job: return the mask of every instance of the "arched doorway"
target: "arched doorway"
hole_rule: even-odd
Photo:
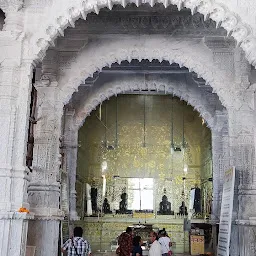
[[[161,69],[159,70],[160,61],[155,60],[151,62],[144,60],[140,61],[132,60],[131,63],[125,61],[118,65],[117,63],[108,68],[103,68],[102,72],[93,76],[93,79],[88,79],[73,96],[71,102],[67,105],[67,109],[65,126],[66,132],[63,137],[68,141],[63,143],[66,147],[67,165],[71,175],[70,180],[74,183],[69,185],[72,192],[69,202],[71,206],[70,213],[72,215],[71,220],[77,219],[76,209],[72,208],[76,204],[74,201],[76,197],[75,190],[75,179],[76,161],[74,159],[77,154],[77,146],[81,147],[81,141],[77,136],[78,129],[84,122],[87,123],[86,117],[91,114],[91,111],[104,101],[114,95],[118,95],[123,93],[152,94],[162,93],[163,95],[174,94],[189,102],[196,109],[198,109],[208,125],[213,128],[214,124],[213,119],[217,116],[215,112],[224,110],[216,94],[211,95],[211,101],[207,100],[207,96],[202,92],[212,92],[211,86],[207,86],[203,80],[198,78],[192,74],[185,68],[180,69],[176,63],[171,65],[167,62],[161,62]],[[219,190],[219,174],[215,168],[216,181],[214,187],[215,192],[214,195],[219,195],[218,188]],[[219,202],[217,196],[214,199],[214,216],[218,215]],[[140,67],[140,71],[134,72],[138,67]],[[79,203],[80,214],[81,214],[81,204]],[[81,201],[81,193],[79,196],[79,202]],[[179,250],[183,248],[180,243]],[[74,144],[74,141],[78,141],[78,144]],[[161,70],[165,70],[166,72],[161,73]],[[200,87],[197,85],[200,81]],[[219,147],[219,153],[222,151]],[[81,187],[81,178],[79,182]],[[168,114],[168,107],[166,111]],[[74,112],[72,113],[72,107]],[[98,239],[96,243],[99,243]]]
[[[66,28],[72,26],[77,27],[75,21],[82,17],[86,19],[90,12],[101,13],[102,8],[108,6],[111,14],[115,14],[114,2],[55,1],[52,5],[47,3],[40,7],[40,3],[36,1],[25,2],[21,1],[2,1],[0,5],[7,17],[5,29],[2,33],[0,61],[1,97],[1,126],[3,130],[1,134],[1,164],[4,175],[0,178],[4,188],[1,192],[1,210],[4,214],[1,222],[5,235],[2,240],[1,251],[14,255],[24,254],[28,218],[33,218],[33,214],[27,216],[16,214],[17,209],[22,206],[29,207],[27,200],[27,182],[31,178],[30,197],[33,193],[30,210],[34,209],[37,222],[36,230],[44,231],[37,235],[37,255],[56,254],[55,243],[58,232],[58,224],[62,216],[59,206],[59,139],[61,127],[60,117],[63,112],[62,106],[68,102],[72,94],[88,76],[87,69],[91,75],[97,70],[116,61],[135,58],[132,52],[137,46],[133,44],[123,59],[121,55],[113,53],[123,45],[123,40],[114,48],[109,48],[116,60],[102,51],[106,58],[101,59],[99,66],[94,58],[88,60],[93,63],[85,68],[77,67],[82,73],[67,76],[68,86],[59,90],[58,84],[63,66],[54,61],[58,60],[68,67],[73,58],[66,52],[79,56],[79,49],[90,47],[84,35],[78,38],[85,40],[82,46],[77,40],[77,33]],[[240,228],[240,243],[231,238],[236,247],[240,244],[240,253],[244,255],[255,255],[254,200],[255,188],[254,181],[255,149],[254,95],[254,87],[247,81],[251,71],[246,59],[255,64],[254,11],[250,2],[232,4],[226,3],[218,4],[214,1],[172,1],[178,8],[176,14],[188,11],[182,7],[190,8],[193,15],[197,11],[203,15],[206,22],[200,23],[201,18],[196,15],[187,19],[169,20],[159,15],[153,22],[156,30],[161,26],[182,24],[183,29],[188,23],[193,25],[189,30],[197,29],[198,42],[205,41],[206,45],[200,44],[199,55],[189,53],[190,47],[183,45],[187,50],[175,59],[182,67],[185,62],[188,68],[201,67],[194,71],[201,76],[212,86],[219,96],[227,111],[217,111],[213,119],[214,126],[213,145],[214,165],[222,170],[231,165],[236,165],[240,175],[239,197],[240,211],[236,222]],[[40,88],[38,109],[35,154],[34,168],[32,178],[25,166],[26,137],[29,97],[31,88],[32,66],[43,69],[42,80],[36,79]],[[228,33],[233,35],[237,42],[245,51],[245,57],[239,47],[232,51],[225,40],[219,40],[218,33],[211,31],[212,35],[217,35],[217,40],[209,40],[206,30],[208,18],[213,19],[217,26],[222,25]],[[154,53],[138,55],[138,59],[156,58],[161,61],[166,58],[169,46],[159,44],[161,54],[154,48]],[[210,64],[205,63],[200,67],[200,59],[196,62],[202,50]],[[132,18],[128,22],[139,34],[137,17]],[[15,243],[9,239],[13,230],[18,231]],[[114,20],[114,25],[127,25],[127,20]],[[143,18],[142,25],[146,31],[153,31],[147,27],[148,19]],[[43,244],[48,244],[49,251],[42,252]],[[149,9],[153,10],[155,2],[151,0]],[[216,72],[215,65],[220,70],[225,70],[224,74]],[[184,36],[188,35],[188,30],[180,38],[183,42]],[[171,56],[176,48],[171,45]],[[220,79],[219,87],[213,82]],[[69,32],[74,41],[66,36]],[[167,7],[170,2],[166,1],[163,6]],[[57,50],[57,55],[48,54]],[[137,6],[143,6],[142,2],[137,2]],[[110,43],[106,39],[104,48]],[[143,46],[136,49],[143,52]],[[81,81],[73,81],[76,76]],[[117,4],[127,5],[126,1]],[[69,50],[63,49],[65,43]],[[94,54],[98,50],[92,47]],[[229,84],[231,75],[234,79]],[[239,251],[235,248],[233,255]],[[63,56],[58,54],[64,50]],[[111,34],[111,40],[116,36]],[[178,34],[173,34],[170,40]],[[208,50],[213,54],[207,55]],[[39,62],[44,59],[42,66]],[[139,38],[135,36],[133,42]],[[142,40],[137,41],[140,46]],[[57,41],[62,41],[61,46]],[[216,199],[221,196],[216,194]],[[184,56],[190,56],[187,60]],[[232,97],[228,97],[231,91]],[[64,36],[61,40],[59,35]],[[163,29],[161,32],[166,35]],[[12,250],[8,251],[11,245]],[[45,55],[48,48],[49,52]]]
[[[129,63],[132,59],[142,60],[147,58],[150,62],[155,59],[162,63],[162,61],[176,62],[192,71],[205,79],[206,84],[210,84],[217,93],[221,100],[220,107],[222,103],[227,108],[235,102],[240,104],[242,95],[228,89],[237,86],[232,75],[234,71],[233,54],[241,56],[241,51],[233,48],[232,41],[220,40],[207,37],[203,44],[202,38],[193,37],[185,40],[179,36],[172,38],[171,42],[167,36],[132,36],[128,33],[125,39],[113,40],[103,33],[101,40],[95,35],[90,38],[83,38],[82,43],[78,39],[77,46],[72,43],[67,45],[65,40],[69,41],[68,34],[77,34],[75,29],[70,29],[67,33],[67,37],[57,43],[60,51],[53,48],[48,51],[42,65],[42,77],[37,82],[40,101],[38,114],[43,117],[38,124],[38,129],[35,134],[37,143],[35,147],[32,180],[29,186],[29,201],[32,209],[36,214],[36,221],[30,223],[34,231],[38,225],[44,230],[48,230],[49,222],[54,230],[49,237],[46,231],[42,240],[36,234],[30,233],[28,242],[38,244],[38,241],[57,241],[59,220],[62,216],[59,204],[59,166],[60,162],[59,147],[59,138],[61,134],[61,116],[63,112],[63,104],[69,102],[72,95],[84,81],[96,71],[101,71],[106,65],[110,66],[117,61],[119,63],[127,59]],[[222,108],[212,116],[214,122],[220,122],[226,128],[220,127],[216,128],[218,143],[223,140],[222,133],[229,130],[227,114]],[[224,156],[221,152],[218,160],[222,162],[225,157],[226,165],[230,164],[229,153]],[[225,141],[224,145],[220,146],[221,150],[225,149],[229,150],[229,142]],[[41,220],[41,215],[50,219],[47,223]],[[130,18],[129,22],[136,28],[135,20]],[[219,169],[224,168],[221,163],[221,167],[214,172],[220,178]],[[37,245],[39,253],[43,253],[41,244]],[[217,50],[211,47],[216,44],[222,46]],[[35,200],[35,198],[51,198],[51,200]],[[53,252],[57,248],[53,246],[48,250]],[[106,96],[103,92],[100,96],[104,100]],[[215,198],[219,198],[219,192],[215,192]],[[70,46],[74,51],[66,51]],[[44,156],[42,152],[52,152]],[[55,63],[59,56],[60,63]],[[212,96],[212,91],[205,93]],[[83,32],[83,21],[80,28]],[[200,17],[200,25],[204,26]],[[201,84],[199,80],[197,85],[199,88]],[[158,46],[165,46],[164,50]],[[44,140],[50,143],[44,144]],[[218,191],[222,187],[218,185]],[[217,34],[222,32],[217,30]],[[125,45],[125,49],[120,48]]]
[[[78,152],[76,189],[77,193],[77,208],[78,214],[81,218],[79,225],[84,225],[85,235],[91,243],[93,250],[111,251],[111,242],[129,225],[150,225],[155,229],[161,229],[165,227],[172,239],[176,244],[175,253],[189,252],[188,233],[183,231],[183,216],[180,210],[183,200],[188,210],[190,198],[190,189],[197,187],[202,194],[198,205],[192,218],[193,226],[199,220],[211,218],[212,189],[211,133],[202,122],[202,118],[181,100],[168,95],[161,95],[160,93],[140,92],[135,92],[129,95],[120,95],[111,98],[95,110],[80,129],[78,138],[79,144]],[[83,184],[92,187],[97,193],[96,199],[98,208],[93,207],[93,211],[83,208],[87,201],[83,199],[82,188]],[[101,164],[104,160],[109,164],[106,172],[107,182],[105,198],[109,201],[110,210],[106,212],[108,203],[104,204],[105,214],[99,213],[102,203],[102,193]],[[128,195],[128,204],[126,212],[122,212],[119,206],[121,200],[120,196],[124,193]],[[164,212],[160,205],[163,196],[167,196],[171,208],[168,212]],[[143,239],[147,241],[146,230]],[[143,183],[146,188],[142,187]],[[87,198],[91,196],[87,194]]]

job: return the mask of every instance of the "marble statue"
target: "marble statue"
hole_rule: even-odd
[[[162,200],[160,203],[160,205],[159,209],[158,214],[163,215],[173,215],[174,213],[175,212],[171,211],[171,204],[168,200],[167,196],[165,195],[163,195]]]
[[[188,215],[187,208],[185,205],[185,203],[183,200],[182,203],[180,207],[179,208],[179,215]]]
[[[108,199],[106,198],[104,199],[103,208],[103,212],[106,213],[112,213],[112,211],[110,209],[110,204],[108,203]]]
[[[97,188],[91,188],[91,198],[92,210],[93,212],[97,212],[98,211],[97,206],[97,193],[98,195],[97,190]]]
[[[128,196],[127,198],[127,193],[122,193],[121,195],[121,199],[122,199],[119,204],[119,213],[126,213],[127,211],[127,200]]]

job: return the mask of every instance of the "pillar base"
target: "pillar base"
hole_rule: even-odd
[[[70,220],[73,221],[79,221],[81,219],[78,215],[76,211],[72,212],[70,212]]]
[[[37,219],[29,221],[28,230],[28,236],[27,245],[31,246],[35,246],[35,252],[36,250],[35,256],[41,256],[58,255],[58,250],[59,232],[60,218],[55,218],[57,219]]]
[[[27,236],[28,220],[33,219],[34,215],[33,214],[13,212],[1,212],[0,215],[0,231],[1,229],[0,238],[1,242],[0,245],[0,249],[1,255],[10,256],[25,256],[26,252]]]
[[[238,243],[239,247],[239,251],[241,253],[236,255],[243,256],[249,256],[256,255],[256,225],[249,225],[247,224],[243,225],[239,224],[238,226],[239,234],[239,241]]]

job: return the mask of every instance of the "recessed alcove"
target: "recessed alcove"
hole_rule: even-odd
[[[183,232],[183,217],[180,210],[183,200],[188,210],[190,202],[191,189],[197,187],[201,189],[200,206],[200,213],[194,214],[192,222],[196,223],[201,222],[210,217],[212,196],[212,174],[211,131],[205,124],[198,112],[177,97],[156,92],[147,93],[142,91],[135,91],[131,93],[115,96],[104,102],[93,111],[79,131],[79,142],[76,190],[77,194],[77,212],[82,218],[79,224],[83,226],[87,237],[91,242],[94,250],[111,250],[110,243],[124,230],[126,226],[138,224],[150,224],[155,229],[166,228],[173,241],[176,242],[176,252],[188,251],[188,234]],[[102,170],[101,166],[103,162],[107,162],[106,177],[106,196],[102,198]],[[161,204],[164,194],[171,206],[170,212],[161,214]],[[120,204],[123,193],[127,193],[127,212],[120,212]],[[106,197],[110,207],[110,212],[101,215],[100,210]],[[88,211],[86,198],[92,198],[95,208],[88,216]],[[97,196],[93,200],[92,195],[86,193],[88,185],[96,191]],[[95,238],[95,234],[101,230],[99,236]]]

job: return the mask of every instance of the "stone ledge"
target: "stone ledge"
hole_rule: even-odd
[[[256,226],[256,217],[249,217],[249,219],[247,220],[237,220],[234,222],[238,225],[251,226]]]
[[[20,220],[30,220],[34,219],[34,213],[28,213],[12,212],[3,212],[5,213],[0,213],[0,220],[7,220],[11,219]]]
[[[34,220],[42,220],[53,221],[57,221],[64,220],[64,217],[62,216],[47,216],[39,215],[35,215]]]

